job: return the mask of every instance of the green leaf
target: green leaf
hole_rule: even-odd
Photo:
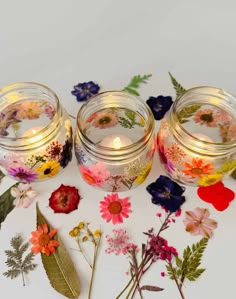
[[[5,175],[1,170],[0,173],[0,184],[2,180],[5,176]]]
[[[138,89],[140,86],[140,84],[144,84],[147,83],[148,79],[153,75],[150,74],[146,74],[142,76],[141,75],[137,75],[131,78],[130,82],[129,83],[126,87],[124,87],[123,91],[125,91],[131,94],[138,96],[140,95],[136,89]]]
[[[61,244],[57,248],[55,253],[48,256],[45,254],[41,254],[42,261],[47,275],[52,286],[55,290],[68,298],[78,298],[80,293],[80,284],[77,272],[71,259],[61,239],[58,234],[53,238]],[[46,223],[51,231],[52,227],[51,226],[41,212],[37,204],[36,208],[37,210],[37,225],[41,226]]]
[[[185,123],[189,121],[188,118],[192,117],[193,115],[201,106],[200,104],[193,104],[195,105],[191,105],[184,108],[180,111],[177,114],[178,120],[179,118],[180,123]]]
[[[171,81],[176,92],[176,99],[182,96],[183,94],[186,90],[172,75],[169,71],[169,75],[171,79]]]
[[[140,288],[142,290],[151,291],[156,291],[154,292],[159,291],[163,291],[164,289],[157,286],[145,285]]]
[[[1,227],[1,223],[5,220],[7,216],[15,207],[13,203],[13,202],[15,198],[12,196],[10,191],[12,187],[16,187],[19,183],[17,183],[11,187],[3,193],[0,197],[0,229]]]

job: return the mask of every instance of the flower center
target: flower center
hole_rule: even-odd
[[[40,246],[45,246],[49,243],[50,239],[48,235],[49,234],[43,234],[41,235],[40,236],[38,242]]]
[[[68,196],[66,195],[65,194],[61,200],[62,207],[63,205],[65,207],[68,201]]]
[[[199,174],[203,174],[203,170],[200,168],[192,168],[191,171],[192,173],[198,175]]]
[[[49,167],[50,168],[45,169],[44,174],[45,175],[47,175],[51,173],[52,171],[53,170]]]
[[[209,123],[213,121],[214,120],[212,114],[213,113],[208,113],[210,114],[205,114],[201,115],[200,119],[204,121],[205,122]]]
[[[122,211],[122,207],[121,203],[117,201],[112,201],[114,202],[110,202],[108,206],[108,211],[112,214],[118,214]]]
[[[16,178],[17,177],[21,179],[24,179],[28,177],[28,175],[26,173],[20,172],[16,174]]]
[[[111,118],[109,116],[105,116],[99,119],[99,124],[104,125],[105,124],[109,124],[111,122]]]
[[[158,111],[158,112],[162,110],[163,107],[162,106],[160,103],[156,103],[156,111]]]
[[[96,184],[96,180],[91,176],[85,173],[83,173],[83,177],[85,181],[89,184],[94,185],[92,184]]]

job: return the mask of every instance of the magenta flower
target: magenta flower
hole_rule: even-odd
[[[209,213],[208,209],[204,208],[200,208],[198,207],[193,211],[186,211],[185,213],[185,217],[183,221],[185,225],[185,230],[191,234],[194,235],[201,235],[206,238],[210,238],[212,236],[212,232],[217,226],[217,222],[214,220],[209,218]]]
[[[36,180],[38,176],[33,170],[26,168],[25,168],[21,166],[16,166],[18,167],[11,167],[7,170],[9,174],[15,178],[17,180],[22,182],[26,182],[28,183],[32,182]]]

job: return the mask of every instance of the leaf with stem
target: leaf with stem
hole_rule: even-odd
[[[14,250],[5,250],[5,253],[7,257],[6,264],[10,269],[7,271],[3,273],[3,275],[12,279],[17,277],[20,275],[22,276],[23,284],[24,287],[25,285],[25,279],[24,274],[26,274],[31,271],[35,269],[36,265],[33,262],[34,257],[34,253],[30,252],[24,258],[24,255],[29,247],[29,242],[23,243],[23,239],[20,235],[16,235],[16,236],[12,238],[10,243],[13,249]]]
[[[141,75],[137,75],[131,78],[130,82],[129,83],[126,87],[123,88],[123,91],[125,91],[131,94],[138,96],[140,95],[138,91],[136,90],[141,86],[139,85],[147,83],[148,79],[153,75],[150,74],[146,74],[142,76]]]

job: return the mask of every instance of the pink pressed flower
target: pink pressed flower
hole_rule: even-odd
[[[200,110],[196,112],[194,116],[194,120],[196,123],[200,123],[200,125],[206,125],[208,127],[217,127],[217,123],[219,118],[219,116],[214,110],[210,109],[203,109],[205,110]]]
[[[198,207],[193,211],[186,211],[185,214],[185,218],[183,221],[185,225],[185,230],[193,235],[201,235],[206,238],[210,238],[212,236],[212,232],[217,226],[217,222],[214,220],[209,218],[209,213],[208,209],[202,208],[198,208]]]
[[[115,113],[107,111],[105,112],[103,112],[97,113],[92,123],[93,126],[102,129],[109,128],[114,126],[118,123],[118,119]]]
[[[101,181],[104,181],[110,177],[110,173],[107,169],[106,171],[106,165],[104,163],[100,162],[99,162],[95,164],[94,164],[89,167],[89,169],[95,176],[100,178]]]
[[[81,174],[83,178],[89,185],[96,186],[100,187],[103,182],[100,178],[101,177],[96,176],[90,169],[85,167],[84,165],[81,165],[79,166]]]
[[[44,113],[49,117],[47,118],[52,119],[55,114],[55,107],[52,105],[48,103],[44,105]]]
[[[162,214],[161,213],[157,213],[156,216],[158,217],[162,217]]]
[[[173,162],[177,163],[181,162],[181,161],[186,155],[184,150],[176,143],[173,144],[171,144],[168,148],[167,146],[166,154],[167,158],[171,160]]]
[[[221,109],[218,109],[217,114],[218,112],[218,118],[220,122],[225,123],[230,123],[232,120],[233,119],[231,115],[227,112]]]
[[[109,247],[104,251],[108,254],[113,253],[114,253],[117,255],[121,254],[119,253],[126,254],[127,254],[127,246],[129,243],[130,238],[125,229],[113,229],[112,231],[114,235],[112,237],[108,235],[105,236],[107,242]]]
[[[231,124],[233,125],[230,125],[228,132],[227,140],[228,142],[235,141],[236,139],[236,124]]]
[[[100,201],[100,209],[101,217],[107,221],[108,222],[112,221],[113,224],[122,223],[123,221],[123,217],[128,218],[130,213],[132,212],[130,208],[131,204],[129,201],[129,197],[126,197],[122,199],[120,198],[119,197],[117,193],[113,193],[106,196],[105,196],[103,201]]]
[[[28,208],[34,200],[37,194],[37,192],[33,190],[31,186],[29,184],[19,183],[20,184],[16,187],[12,187],[10,191],[12,196],[16,198],[15,199],[13,202],[13,203],[17,208],[19,207]]]
[[[17,104],[17,113],[16,117],[20,119],[37,119],[43,112],[42,108],[40,107],[40,103],[36,101],[26,101],[20,104]]]
[[[22,166],[22,167],[17,166],[15,167],[11,167],[8,169],[7,170],[9,174],[9,175],[13,176],[16,180],[23,182],[27,182],[28,183],[32,182],[36,180],[38,176],[33,170],[26,168]]]

